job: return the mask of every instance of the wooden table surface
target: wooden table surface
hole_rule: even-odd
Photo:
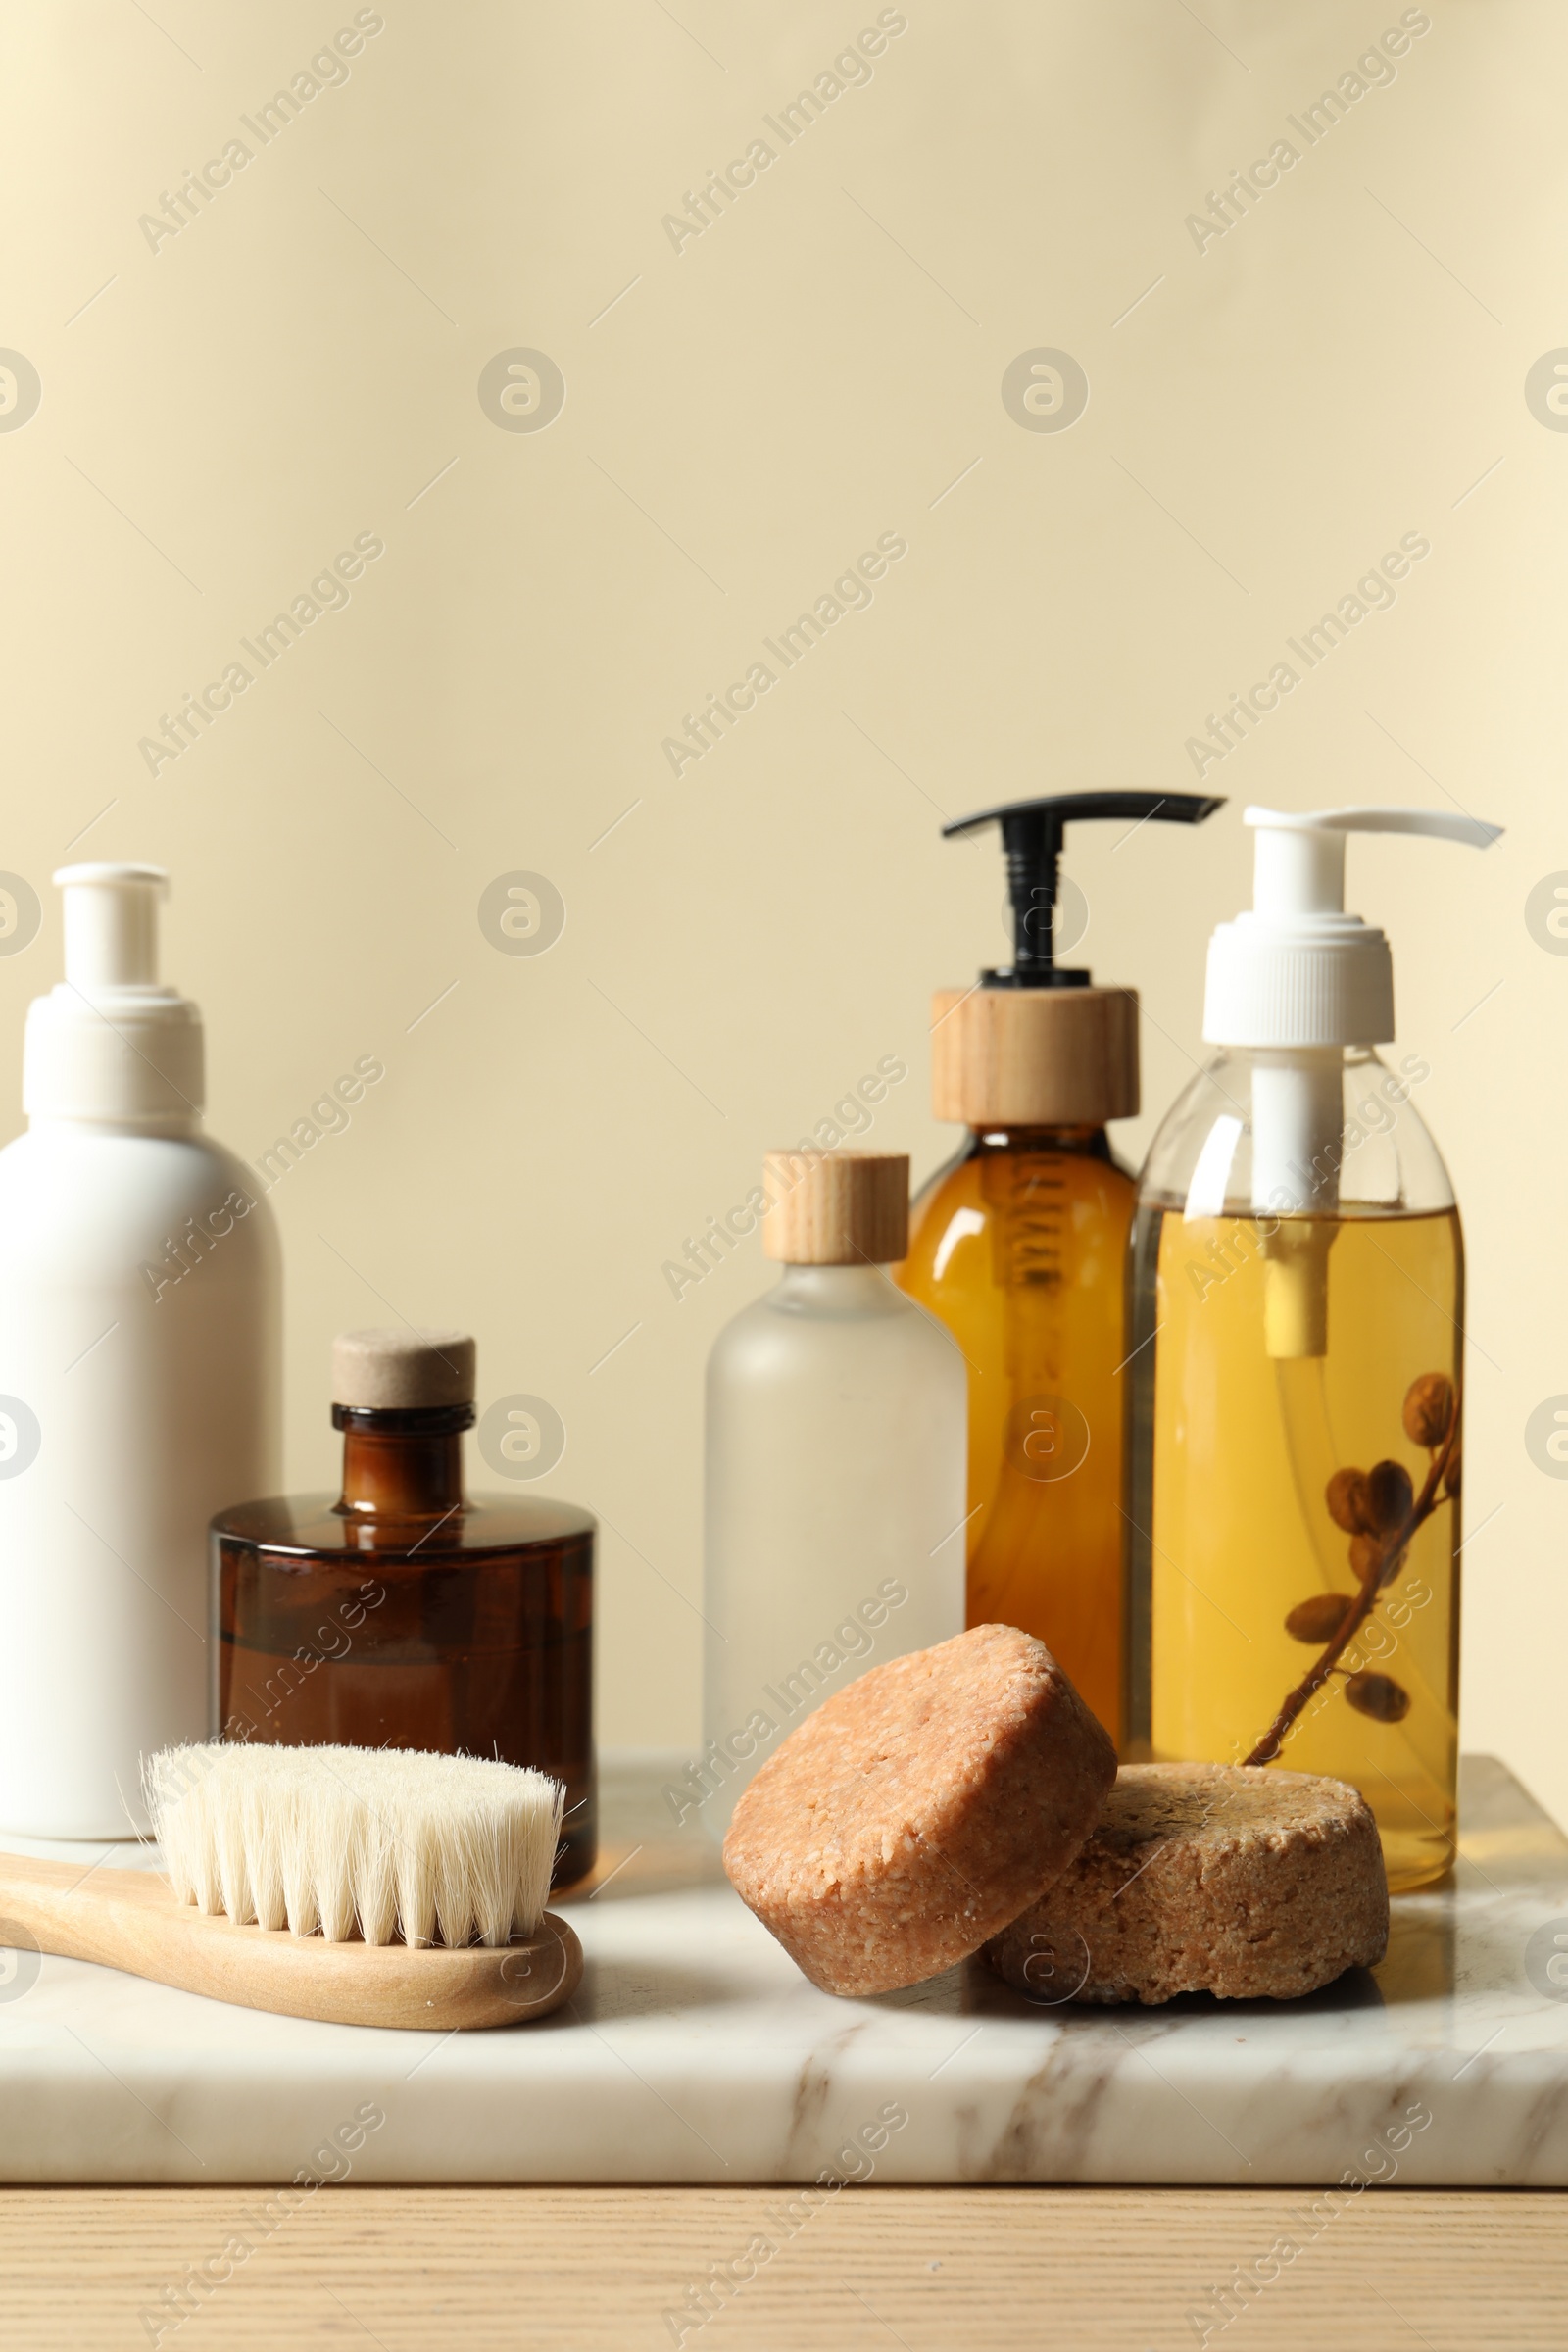
[[[910,2352],[1169,2352],[1203,2343],[1250,2352],[1526,2352],[1568,2345],[1568,2206],[1558,2192],[1370,2191],[1325,2224],[1301,2223],[1313,2191],[858,2188],[820,2212],[700,2321],[696,2290],[718,2264],[739,2266],[787,2189],[324,2189],[236,2260],[245,2219],[268,2189],[0,2190],[0,2341],[8,2352],[102,2352],[160,2343],[192,2352],[379,2344],[384,2352],[632,2352],[679,2342],[716,2352],[859,2352],[901,2344]],[[1242,2270],[1267,2274],[1294,2219],[1302,2250],[1227,2309],[1218,2296]],[[204,2263],[211,2283],[189,2283]]]

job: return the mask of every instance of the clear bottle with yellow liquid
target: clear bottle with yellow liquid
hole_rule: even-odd
[[[1082,922],[1058,908],[1058,864],[1065,824],[1088,818],[1199,822],[1222,804],[1209,796],[1103,792],[1059,796],[1008,805],[948,825],[950,837],[999,823],[1006,858],[1015,959],[967,990],[940,990],[933,1001],[933,1099],[936,1115],[967,1127],[966,1142],[918,1196],[900,1286],[948,1325],[969,1364],[967,1623],[1008,1622],[1043,1640],[1114,1738],[1118,1733],[1122,1685],[1122,1469],[1126,1248],[1137,1187],[1109,1146],[1105,1123],[1138,1111],[1138,1003],[1134,991],[1092,985],[1088,970],[1063,968],[1055,958],[1082,934]]]
[[[1387,1065],[1374,1049],[1394,1039],[1392,961],[1384,933],[1344,910],[1345,838],[1353,831],[1424,835],[1486,848],[1498,828],[1434,811],[1356,808],[1297,815],[1248,808],[1256,836],[1255,907],[1216,931],[1210,950],[1203,1035],[1220,1049],[1157,1131],[1140,1182],[1131,1251],[1126,1725],[1129,1756],[1261,1765],[1330,1775],[1358,1787],[1378,1818],[1392,1887],[1410,1888],[1441,1877],[1453,1859],[1456,1824],[1459,1505],[1464,1266],[1459,1219],[1444,1163],[1414,1105],[1430,1068],[1415,1054]]]

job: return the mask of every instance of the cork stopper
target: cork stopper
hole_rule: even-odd
[[[886,1264],[903,1259],[907,1250],[909,1162],[907,1154],[872,1152],[779,1150],[764,1154],[764,1184],[769,1205],[762,1227],[765,1255],[771,1260],[797,1264]]]
[[[453,1330],[365,1329],[339,1334],[332,1344],[332,1396],[335,1403],[351,1408],[401,1409],[448,1406],[472,1402],[476,1385],[476,1348],[472,1337]]]
[[[1044,988],[989,988],[937,991],[933,998],[932,1038],[933,1110],[938,1119],[978,1127],[989,1125],[1097,1126],[1137,1113],[1140,1105],[1137,993],[1133,990],[1086,986]]]

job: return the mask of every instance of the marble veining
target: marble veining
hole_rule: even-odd
[[[570,2009],[528,2029],[448,2037],[326,2027],[229,2007],[81,1963],[24,1955],[0,1981],[0,2179],[14,2181],[250,2182],[332,2177],[373,2181],[805,2182],[824,2174],[889,2183],[1026,2181],[1568,2185],[1568,1841],[1496,1761],[1469,1759],[1463,1776],[1461,1860],[1450,1884],[1397,1900],[1387,1961],[1298,2003],[1226,2003],[1193,1995],[1153,2011],[1032,2005],[975,1962],[897,1996],[842,2002],[814,1990],[728,1888],[707,1838],[660,1821],[658,1776],[625,1766],[607,1772],[611,1880],[565,1901],[588,1956],[582,1991]]]

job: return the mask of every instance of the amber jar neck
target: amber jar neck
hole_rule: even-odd
[[[440,1407],[389,1409],[332,1405],[333,1425],[344,1433],[342,1494],[335,1509],[348,1516],[439,1519],[464,1505],[462,1438],[476,1418],[472,1402]]]
[[[1115,1158],[1104,1126],[1075,1125],[1054,1126],[993,1123],[973,1129],[966,1156],[971,1158],[997,1154],[1033,1152],[1076,1155],[1109,1162]]]

